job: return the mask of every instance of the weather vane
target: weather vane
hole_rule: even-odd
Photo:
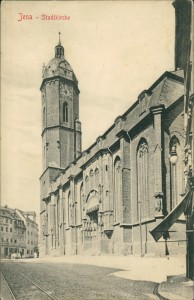
[[[61,32],[60,31],[58,32],[59,36],[59,44],[61,42],[60,39]]]

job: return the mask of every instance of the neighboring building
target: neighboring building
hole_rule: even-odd
[[[151,232],[156,241],[162,236],[164,232],[168,231],[174,223],[178,220],[180,215],[184,212],[186,219],[186,243],[187,247],[186,256],[186,274],[189,279],[194,279],[194,172],[194,140],[193,136],[194,128],[194,72],[193,68],[194,54],[194,22],[194,0],[176,0],[172,3],[175,8],[176,18],[175,47],[175,65],[176,69],[182,69],[184,73],[184,124],[185,138],[184,157],[183,161],[184,165],[184,171],[186,187],[185,186],[186,193],[180,204]],[[177,153],[176,148],[172,157],[171,155],[171,160],[177,163]]]
[[[0,223],[1,229],[0,252],[0,258],[10,258],[12,253],[16,253],[18,256],[22,254],[22,257],[32,257],[34,253],[38,248],[38,226],[35,220],[35,213],[31,212],[27,213],[17,209],[11,209],[6,206],[0,208]],[[32,215],[34,219],[30,219]],[[29,236],[27,235],[29,231]]]
[[[26,254],[27,258],[29,256],[33,256],[35,251],[36,253],[38,250],[38,226],[36,222],[36,216],[35,212],[31,211],[24,212],[20,210],[17,210],[17,212],[19,216],[24,223],[25,227],[25,238]]]
[[[187,275],[190,279],[194,279],[194,135],[193,137],[194,131],[194,70],[193,66],[194,60],[194,0],[177,0],[173,3],[176,9],[176,17],[177,21],[176,28],[176,44],[177,50],[179,54],[180,59],[175,60],[176,66],[184,70],[184,97],[185,129],[186,134],[185,151],[185,160],[184,158],[185,167],[184,172],[189,183],[191,195],[190,203],[187,207],[186,213],[187,217]]]
[[[183,72],[179,70],[162,74],[153,85],[139,95],[136,102],[121,116],[117,117],[113,125],[86,150],[81,153],[81,124],[79,120],[79,92],[77,79],[71,67],[64,56],[64,49],[60,42],[55,48],[55,56],[43,70],[43,80],[41,85],[42,103],[42,130],[43,172],[40,178],[41,190],[41,230],[40,234],[42,254],[119,254],[154,253],[160,255],[180,253],[185,251],[185,219],[181,217],[173,226],[170,236],[165,234],[162,239],[162,243],[155,243],[149,232],[171,211],[180,203],[185,193],[185,182],[183,166],[184,150],[184,97]],[[179,161],[175,164],[169,160],[175,151]],[[167,238],[171,239],[167,246]]]

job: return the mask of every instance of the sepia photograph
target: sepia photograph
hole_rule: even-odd
[[[0,300],[64,300],[111,300],[115,299],[144,300],[194,300],[194,121],[194,73],[193,69],[194,53],[194,0],[183,0],[69,1],[5,1],[1,1],[1,186],[0,219],[1,232],[0,243]]]

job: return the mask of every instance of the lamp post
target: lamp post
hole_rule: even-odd
[[[189,279],[193,280],[194,278],[194,201],[193,197],[194,193],[194,176],[189,178],[189,188],[192,194],[190,204],[189,202],[188,208],[186,214],[186,227],[187,243],[186,262],[186,275]]]
[[[170,155],[171,171],[171,179],[172,183],[171,188],[171,193],[172,197],[171,202],[171,210],[177,203],[177,196],[176,187],[177,183],[176,176],[176,165],[178,161],[178,157],[176,149],[176,145],[172,146]]]
[[[186,276],[191,279],[193,279],[194,277],[194,254],[193,256],[194,248],[194,216],[192,198],[187,208],[187,211],[185,212],[186,216],[186,243]],[[175,181],[176,179],[176,173],[175,166],[178,160],[178,158],[176,150],[176,146],[173,146],[171,150],[170,157],[170,161],[174,169],[173,176],[174,186],[172,187],[173,191],[173,199],[172,199],[174,202],[174,197],[176,185]],[[192,197],[193,197],[194,187],[194,177],[190,176],[188,176],[188,183],[189,183],[188,187],[192,193]]]
[[[176,165],[176,164],[178,160],[177,151],[176,150],[176,146],[172,146],[172,147],[170,155],[170,161],[172,165]]]
[[[171,179],[172,183],[171,188],[171,196],[172,194],[171,203],[171,210],[176,204],[176,170],[176,165],[178,161],[178,157],[176,149],[176,145],[172,146],[169,158],[171,165]],[[163,236],[165,240],[165,254],[168,255],[169,255],[169,253],[167,243],[167,239],[169,238],[169,234],[167,230]]]

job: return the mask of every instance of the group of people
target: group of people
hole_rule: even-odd
[[[24,256],[23,252],[18,252],[20,253],[11,253],[11,259],[20,259],[24,257]],[[34,258],[38,258],[39,257],[39,253],[38,252],[34,252],[33,256]]]
[[[23,252],[20,252],[16,253],[11,253],[11,259],[18,259],[23,257]]]

